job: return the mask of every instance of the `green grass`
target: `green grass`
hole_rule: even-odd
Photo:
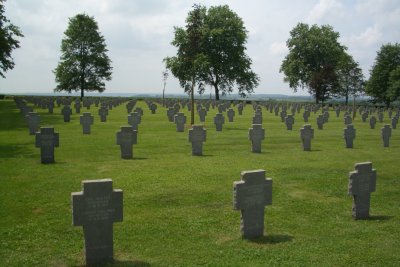
[[[311,113],[310,121],[315,131],[311,152],[303,152],[298,131],[304,123],[301,114],[297,114],[293,131],[288,131],[279,118],[263,109],[265,136],[261,154],[251,153],[247,136],[253,114],[251,106],[247,105],[242,116],[236,115],[234,123],[226,122],[222,132],[216,132],[212,122],[217,110],[210,110],[206,118],[207,140],[203,146],[204,157],[191,157],[191,145],[188,141],[188,127],[183,134],[176,132],[174,124],[168,121],[165,109],[159,106],[156,114],[152,115],[144,102],[137,102],[144,111],[138,134],[138,144],[134,146],[134,160],[121,160],[115,136],[120,126],[128,124],[125,104],[111,110],[106,123],[100,123],[95,106],[90,111],[95,117],[91,135],[83,135],[78,114],[73,114],[70,123],[64,123],[58,107],[49,115],[46,110],[34,108],[40,113],[43,125],[52,125],[60,135],[60,147],[55,150],[56,164],[40,165],[40,151],[34,145],[34,136],[30,136],[25,121],[12,101],[3,99],[0,103],[0,266],[80,266],[84,265],[83,236],[82,227],[72,227],[70,193],[81,190],[81,181],[87,179],[113,178],[114,187],[124,190],[124,222],[114,224],[114,249],[116,266],[386,266],[400,266],[400,173],[398,167],[400,155],[400,129],[393,130],[389,148],[384,148],[380,135],[381,124],[377,122],[376,129],[371,130],[368,123],[362,123],[359,114],[354,123],[357,133],[353,149],[346,149],[342,136],[344,127],[342,115],[338,119],[332,109],[328,125],[324,125],[324,130],[318,130],[315,123],[317,114]],[[265,169],[267,176],[273,179],[273,204],[265,208],[265,237],[255,241],[243,240],[240,235],[240,212],[232,210],[232,184],[239,180],[241,170]],[[354,221],[351,216],[352,197],[347,196],[348,173],[354,170],[354,163],[372,161],[377,171],[377,188],[371,199],[371,220]],[[390,123],[386,113],[385,123]]]

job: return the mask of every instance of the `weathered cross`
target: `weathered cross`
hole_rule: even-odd
[[[353,148],[353,140],[355,139],[356,135],[356,130],[352,124],[348,124],[344,130],[343,138],[345,139],[346,144],[346,148]]]
[[[265,130],[263,129],[261,124],[254,124],[253,123],[252,128],[249,129],[248,139],[251,140],[252,144],[252,152],[257,153],[261,153],[261,144],[265,137]]]
[[[179,132],[184,132],[184,128],[186,121],[186,117],[183,112],[182,114],[181,112],[179,113],[174,116],[174,120],[176,125],[176,131]]]
[[[303,145],[303,150],[306,151],[311,151],[311,140],[314,136],[314,129],[311,128],[311,125],[307,124],[300,129],[300,134]]]
[[[102,105],[98,111],[98,113],[100,117],[100,121],[102,122],[106,122],[107,117],[108,113],[108,111],[107,107],[103,106]]]
[[[85,244],[86,264],[89,266],[96,266],[113,261],[113,222],[121,222],[123,219],[123,192],[119,189],[112,190],[112,179],[101,179],[99,180],[86,180],[82,181],[82,191],[71,193],[72,205],[72,221],[74,226],[83,226]]]
[[[41,127],[39,132],[36,133],[36,138],[35,143],[36,147],[40,148],[41,150],[41,163],[54,163],[54,148],[59,146],[59,134],[54,132],[54,128],[52,127]]]
[[[200,118],[200,122],[205,122],[205,118],[207,114],[207,113],[206,109],[203,108],[199,110],[198,113]]]
[[[295,120],[293,115],[287,115],[286,119],[285,117],[285,121],[287,129],[288,130],[292,130],[292,126],[293,126]]]
[[[264,230],[264,206],[272,204],[272,179],[268,178],[265,178],[265,170],[255,170],[253,171],[245,171],[241,173],[241,181],[234,182],[233,187],[233,208],[236,210],[241,210],[241,232],[243,237],[247,239],[255,238],[263,236]]]
[[[70,117],[72,113],[72,110],[69,105],[65,105],[62,109],[61,113],[62,113],[64,120],[64,122],[70,122]]]
[[[206,131],[203,127],[202,125],[194,125],[193,124],[192,129],[189,130],[189,142],[193,143],[192,144],[192,155],[199,156],[203,155],[202,154],[202,145],[206,140]]]
[[[228,120],[229,122],[233,122],[234,117],[235,115],[235,111],[231,108],[229,108],[227,112]]]
[[[120,132],[117,132],[116,137],[116,145],[120,145],[121,151],[121,158],[125,159],[129,159],[133,158],[133,144],[137,144],[137,131],[133,130],[131,126],[122,126],[119,128],[121,128]]]
[[[385,147],[389,147],[389,141],[391,136],[392,128],[391,130],[390,125],[386,124],[387,125],[383,125],[385,126],[381,128],[381,134],[383,141],[384,148]]]
[[[361,163],[355,164],[356,171],[350,172],[349,175],[348,194],[353,196],[352,215],[354,219],[365,219],[369,217],[370,199],[370,193],[375,191],[376,185],[376,170],[372,168],[372,162]]]
[[[141,122],[141,117],[139,113],[137,112],[133,112],[129,115],[128,116],[128,124],[131,125],[133,130],[138,130],[138,126]]]
[[[91,125],[93,124],[94,120],[93,116],[88,112],[84,112],[83,115],[80,116],[80,124],[82,125],[83,129],[83,134],[90,134],[91,132]]]
[[[28,122],[29,131],[30,135],[34,135],[39,128],[41,119],[39,114],[35,112],[28,112],[27,116],[26,114],[27,124]]]
[[[215,117],[214,118],[214,123],[216,127],[216,131],[222,131],[222,127],[225,121],[224,117],[222,113],[217,113]]]

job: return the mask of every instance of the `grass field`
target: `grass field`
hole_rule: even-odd
[[[311,113],[310,121],[315,131],[311,152],[303,152],[298,130],[304,125],[301,113],[296,115],[293,131],[288,131],[279,118],[263,109],[263,117],[266,136],[260,154],[252,153],[250,142],[247,138],[253,112],[251,105],[247,105],[242,116],[236,115],[234,123],[226,122],[222,132],[216,132],[212,122],[217,110],[210,110],[206,118],[207,140],[203,146],[203,156],[197,157],[191,156],[191,145],[188,141],[188,126],[183,134],[176,132],[175,125],[167,120],[166,110],[160,106],[153,116],[143,101],[137,103],[144,111],[138,134],[138,144],[134,146],[134,160],[121,160],[115,136],[120,127],[127,124],[127,112],[124,104],[110,111],[107,122],[101,123],[94,106],[89,110],[96,118],[90,135],[83,136],[78,114],[73,113],[70,123],[64,123],[58,107],[49,115],[46,109],[35,108],[42,118],[42,126],[51,124],[60,135],[60,147],[55,150],[55,164],[40,164],[40,149],[35,148],[34,136],[30,136],[27,125],[12,100],[0,100],[0,266],[84,266],[84,244],[82,227],[72,227],[70,193],[81,190],[81,181],[87,179],[113,178],[114,188],[124,190],[124,222],[114,224],[114,266],[400,266],[400,173],[398,167],[400,156],[400,129],[393,130],[389,148],[384,148],[380,135],[381,123],[372,131],[367,123],[362,123],[359,114],[354,123],[357,133],[353,149],[346,149],[342,136],[344,125],[342,115],[338,119],[331,109],[329,122],[319,131],[315,123],[317,114]],[[265,208],[265,237],[254,241],[243,240],[240,234],[240,212],[232,209],[232,184],[239,180],[241,170],[265,169],[267,176],[273,179],[273,204]],[[354,170],[354,163],[371,161],[377,172],[377,187],[371,198],[370,220],[354,221],[351,216],[352,197],[347,195],[348,173]],[[385,113],[385,124],[390,122]],[[184,110],[189,120],[189,112]]]

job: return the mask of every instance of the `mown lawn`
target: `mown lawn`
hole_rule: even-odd
[[[384,148],[380,135],[381,123],[372,131],[367,123],[362,123],[359,113],[354,123],[357,133],[353,149],[346,149],[342,136],[344,125],[342,115],[338,118],[331,109],[329,121],[322,130],[317,130],[316,117],[320,112],[311,114],[310,122],[315,130],[311,153],[302,151],[299,130],[303,125],[302,113],[297,114],[293,131],[288,131],[280,119],[263,108],[263,126],[266,132],[261,154],[252,153],[250,143],[247,137],[253,114],[252,105],[247,105],[241,117],[237,113],[233,123],[226,122],[222,132],[216,132],[212,122],[217,110],[210,110],[206,118],[207,140],[203,147],[204,156],[198,157],[191,156],[191,145],[188,141],[188,126],[183,134],[176,132],[175,125],[167,120],[166,110],[160,106],[154,116],[142,100],[137,103],[144,111],[138,134],[138,144],[134,146],[134,160],[121,160],[115,136],[120,126],[127,124],[127,112],[124,104],[112,110],[105,123],[101,123],[94,105],[90,110],[96,119],[90,135],[83,136],[78,114],[73,113],[70,123],[64,123],[58,107],[50,115],[46,110],[35,107],[42,119],[42,125],[52,125],[60,135],[60,147],[55,150],[56,164],[40,164],[40,151],[35,146],[34,136],[30,136],[27,125],[12,100],[0,100],[0,266],[84,266],[83,234],[82,227],[72,227],[70,193],[81,190],[81,180],[112,178],[114,187],[124,190],[124,222],[114,224],[114,240],[115,266],[400,266],[400,173],[398,167],[400,155],[400,129],[393,130],[389,148]],[[265,237],[254,241],[243,240],[240,235],[240,212],[232,209],[232,183],[240,179],[240,171],[265,168],[267,176],[273,179],[273,204],[265,208]],[[352,198],[347,195],[348,173],[354,170],[354,163],[371,161],[377,172],[377,187],[371,198],[370,220],[356,221],[351,218]],[[385,124],[390,122],[385,113]],[[189,122],[189,111],[185,110]]]

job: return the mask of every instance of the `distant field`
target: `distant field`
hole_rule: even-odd
[[[393,130],[389,148],[384,148],[379,133],[383,124],[377,123],[375,130],[369,129],[369,123],[362,123],[358,112],[354,123],[357,133],[353,149],[346,149],[342,136],[344,125],[342,115],[338,118],[331,109],[329,121],[321,131],[316,128],[316,114],[312,113],[309,120],[315,130],[311,152],[303,152],[298,130],[304,125],[302,113],[298,114],[292,131],[287,131],[280,118],[263,108],[263,126],[266,132],[261,154],[252,153],[250,142],[247,137],[254,111],[248,104],[241,117],[236,113],[234,123],[226,122],[222,132],[216,132],[212,121],[217,111],[211,109],[206,118],[207,140],[203,146],[203,156],[195,157],[191,155],[191,145],[188,141],[188,125],[184,133],[176,132],[175,125],[167,120],[166,109],[159,106],[156,114],[152,115],[143,101],[137,103],[144,111],[138,134],[138,144],[134,146],[134,160],[122,160],[116,141],[116,133],[122,125],[127,125],[127,112],[124,104],[110,111],[106,123],[101,123],[95,106],[89,110],[95,118],[90,135],[83,136],[78,114],[73,113],[70,123],[64,123],[59,108],[54,108],[54,114],[48,114],[47,109],[33,108],[41,115],[43,125],[52,125],[60,135],[60,147],[55,150],[55,164],[40,164],[40,150],[35,147],[35,141],[14,102],[10,100],[0,100],[0,260],[0,266],[82,266],[84,262],[84,244],[82,227],[72,227],[70,193],[81,190],[81,180],[112,178],[115,189],[122,189],[124,193],[124,222],[114,224],[114,251],[117,266],[400,266],[400,173],[398,167],[400,156],[400,129]],[[265,237],[254,241],[243,240],[240,235],[240,212],[232,210],[232,183],[240,179],[240,171],[265,169],[267,176],[273,179],[273,202],[265,210]],[[351,216],[352,198],[347,195],[348,173],[354,170],[354,163],[371,161],[378,174],[376,192],[371,196],[370,220],[354,221]],[[384,123],[390,123],[386,113]],[[184,109],[189,122],[189,112]]]

